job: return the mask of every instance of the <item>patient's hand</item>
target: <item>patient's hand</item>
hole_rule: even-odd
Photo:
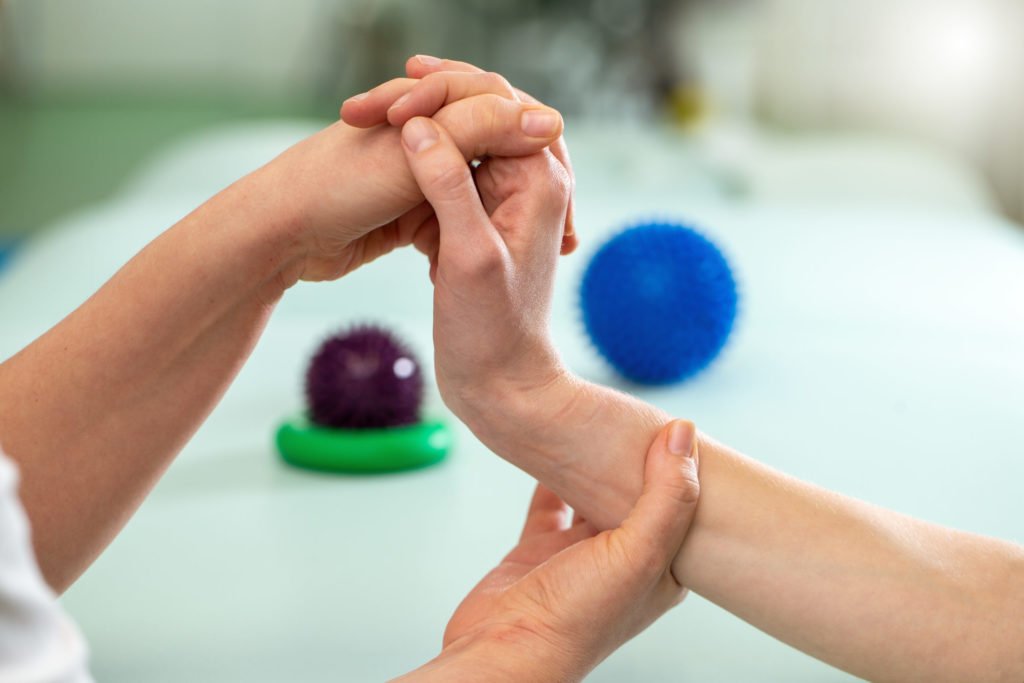
[[[466,674],[466,680],[566,681],[579,680],[618,647],[633,637],[684,598],[686,591],[671,573],[670,564],[684,541],[696,509],[699,492],[697,457],[693,423],[675,420],[660,432],[646,456],[643,492],[631,513],[618,528],[600,533],[590,523],[579,518],[570,520],[570,510],[557,496],[542,486],[538,486],[518,545],[467,596],[451,618],[445,633],[443,654],[408,679],[459,680],[458,674]],[[476,662],[480,663],[480,679],[472,676]]]
[[[406,65],[410,78],[390,81],[342,105],[342,116],[352,125],[369,126],[384,123],[405,127],[408,139],[417,131],[441,135],[441,145],[422,149],[406,144],[412,169],[435,212],[416,232],[413,243],[431,259],[430,277],[435,283],[435,354],[438,383],[446,403],[474,430],[488,419],[474,409],[486,405],[498,407],[528,396],[562,378],[564,371],[549,340],[548,323],[557,255],[571,253],[577,244],[572,218],[573,177],[565,142],[559,137],[542,154],[512,159],[495,150],[472,174],[461,155],[450,149],[447,137],[458,133],[438,116],[433,117],[440,127],[418,118],[481,98],[530,103],[537,101],[509,85],[502,77],[461,62],[414,56]]]
[[[416,245],[430,254],[435,284],[434,307],[435,364],[439,388],[448,406],[471,424],[470,409],[483,396],[542,386],[553,381],[562,370],[549,338],[548,325],[554,279],[571,185],[566,168],[548,151],[521,158],[490,158],[471,172],[447,130],[430,119],[419,117],[406,122],[401,133],[409,164],[440,225],[436,243]]]

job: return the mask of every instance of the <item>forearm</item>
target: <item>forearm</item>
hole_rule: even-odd
[[[872,680],[996,680],[1024,676],[1024,554],[1018,546],[932,526],[799,482],[702,437],[699,443],[702,492],[697,517],[673,570],[689,587],[770,634],[828,662]],[[602,527],[614,526],[639,494],[644,452],[668,416],[632,397],[572,379],[563,379],[526,404],[468,408],[469,424],[494,451],[548,484],[586,517]],[[484,411],[501,409],[502,415],[486,415]]]
[[[677,562],[680,577],[697,592],[772,635],[820,659],[870,680],[908,681],[1021,680],[1024,669],[1024,549],[1008,543],[942,528],[845,497],[793,479],[704,438],[701,442],[702,496],[697,520]]]
[[[0,365],[0,444],[22,469],[21,497],[31,520],[37,556],[45,576],[58,591],[66,588],[97,555],[129,517],[167,465],[214,406],[252,348],[291,272],[294,244],[287,223],[277,222],[266,178],[258,172],[216,196],[147,246],[82,306],[20,353]]]

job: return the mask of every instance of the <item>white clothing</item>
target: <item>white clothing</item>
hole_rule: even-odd
[[[15,464],[0,451],[0,683],[90,683],[92,679],[87,670],[87,647],[77,628],[59,606],[55,595],[43,579],[35,558],[31,543],[29,525],[17,492],[19,476]]]

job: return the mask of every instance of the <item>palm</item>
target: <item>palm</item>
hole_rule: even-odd
[[[482,631],[492,626],[506,626],[516,623],[526,626],[544,610],[541,584],[545,583],[545,574],[556,572],[550,563],[560,553],[580,541],[595,535],[597,531],[581,518],[566,526],[568,509],[558,497],[543,487],[539,487],[532,503],[526,526],[517,546],[472,589],[453,614],[444,635],[445,646],[465,636]]]
[[[421,231],[438,229],[432,208],[427,202],[422,201],[399,217],[377,227],[370,228],[354,239],[333,239],[329,237],[322,238],[316,253],[307,259],[302,279],[310,281],[328,281],[337,279],[376,259],[397,249],[416,242]]]
[[[311,227],[311,240],[301,279],[315,281],[336,279],[397,248],[413,243],[418,231],[427,224],[436,225],[430,205],[424,201],[422,194],[412,175],[400,146],[398,130],[386,127],[363,131],[337,122],[287,151],[289,173],[294,176],[306,169],[324,169],[323,173],[311,174],[302,178],[303,205],[310,207],[305,217]],[[364,159],[375,171],[371,173],[341,163],[350,158]]]

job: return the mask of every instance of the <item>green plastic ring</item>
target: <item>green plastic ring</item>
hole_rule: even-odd
[[[441,420],[427,421],[408,426],[372,429],[336,429],[322,427],[311,423],[305,416],[284,422],[276,432],[276,445],[283,459],[291,465],[314,470],[353,473],[383,473],[423,467],[440,462],[450,450],[452,438],[448,428]]]

